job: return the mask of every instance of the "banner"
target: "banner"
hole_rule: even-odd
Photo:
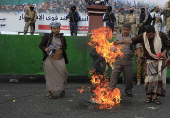
[[[86,8],[87,3],[83,0],[31,0],[1,0],[0,5],[0,31],[10,31],[23,32],[25,23],[24,22],[24,16],[25,12],[29,7],[30,4],[34,4],[35,8],[35,10],[37,13],[37,20],[35,24],[35,32],[40,32],[44,33],[46,32],[50,32],[50,28],[47,26],[49,25],[51,21],[56,21],[60,22],[62,26],[61,28],[61,32],[66,34],[70,34],[69,27],[69,18],[67,21],[66,16],[70,11],[71,5],[76,5],[76,10],[79,14],[81,17],[81,21],[78,22],[78,34],[82,34],[86,35],[88,30],[89,21],[89,17]],[[163,10],[164,3],[168,1],[169,0],[160,0],[162,1],[156,0],[109,0],[110,4],[111,5],[113,9],[112,10],[115,14],[119,13],[119,9],[123,7],[124,7],[125,13],[126,14],[130,13],[129,12],[129,8],[132,7],[134,8],[134,13],[135,13],[139,16],[140,12],[140,8],[145,7],[146,11],[146,12],[150,13],[150,12],[155,6],[159,6],[160,8],[160,12],[164,11]],[[105,27],[105,21],[104,23],[103,27],[104,25]]]
[[[70,34],[70,32],[69,19],[66,19],[66,15],[60,15],[50,14],[46,14],[42,13],[37,15],[37,19],[35,25],[35,33],[47,33],[51,32],[49,25],[52,21],[56,21],[60,22],[62,26],[61,27],[61,32],[66,34]],[[0,13],[0,31],[14,31],[22,33],[24,30],[24,24],[25,26],[24,18],[24,14],[26,13],[22,12],[24,13],[14,14],[8,14]],[[87,34],[88,28],[88,23],[89,17],[86,15],[82,15],[81,17],[81,21],[78,22],[78,34]]]

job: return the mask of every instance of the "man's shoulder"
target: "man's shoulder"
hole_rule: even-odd
[[[116,37],[122,37],[122,34],[117,34]]]
[[[122,34],[117,34],[116,36],[116,40],[118,40],[122,38],[123,38]]]

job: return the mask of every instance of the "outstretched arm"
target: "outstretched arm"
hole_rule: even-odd
[[[132,42],[131,38],[128,39],[120,41],[116,41],[112,42],[116,45],[121,44],[131,44]]]

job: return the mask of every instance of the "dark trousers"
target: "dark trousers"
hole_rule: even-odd
[[[70,25],[71,36],[74,36],[72,35],[77,36],[77,32],[78,24],[77,22],[70,22],[69,26]]]
[[[109,22],[105,24],[107,25],[106,26],[110,27],[113,33],[114,30],[114,23],[113,22]]]

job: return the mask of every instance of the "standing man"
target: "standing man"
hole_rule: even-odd
[[[69,23],[70,22],[69,24],[70,26],[71,35],[72,37],[74,32],[74,36],[77,36],[78,20],[79,22],[81,18],[80,18],[79,14],[76,10],[76,6],[74,5],[71,6],[71,12],[66,16],[67,20],[69,18],[70,19]]]
[[[35,24],[37,16],[35,9],[34,11],[34,6],[32,5],[30,5],[30,8],[26,10],[24,18],[26,23],[25,22],[24,31],[24,35],[26,35],[29,27],[30,25],[30,34],[33,35],[34,35],[35,28]]]
[[[108,6],[107,9],[106,14],[105,12],[103,21],[106,21],[106,26],[109,26],[112,30],[113,33],[114,29],[114,23],[116,20],[116,18],[113,12],[112,11],[112,6]]]
[[[145,32],[145,27],[148,25],[150,25],[151,16],[146,13],[145,12],[145,8],[141,8],[141,14],[140,12],[139,22],[138,26],[139,30],[138,34],[140,34],[144,32]]]
[[[39,46],[39,47],[42,51],[44,55],[43,60],[43,66],[45,75],[46,83],[47,97],[50,98],[54,99],[58,98],[54,95],[53,95],[51,91],[59,91],[61,92],[60,95],[62,98],[65,94],[65,89],[67,81],[68,75],[67,69],[66,68],[66,64],[68,64],[68,61],[66,51],[67,46],[65,37],[64,37],[62,33],[59,33],[61,24],[58,22],[51,22],[49,26],[50,26],[51,30],[51,33],[45,33]],[[50,47],[51,43],[53,46],[53,48],[51,50]],[[52,54],[49,54],[49,51],[52,51]]]
[[[133,59],[135,51],[135,49],[139,48],[139,45],[135,45],[129,44],[128,45],[124,45],[121,49],[121,50],[124,54],[124,56],[122,57],[117,57],[115,62],[113,66],[114,66],[114,70],[113,68],[110,80],[110,85],[112,89],[116,88],[117,82],[118,84],[118,79],[120,75],[121,71],[122,73],[122,70],[126,81],[125,82],[125,94],[126,92],[127,96],[132,97],[133,95],[132,96],[133,80]],[[131,27],[129,24],[124,24],[123,27],[122,34],[118,34],[115,39],[117,41],[122,41],[126,39],[132,38],[135,36],[131,34],[130,35]],[[114,51],[116,51],[115,49]]]
[[[134,9],[132,8],[128,9],[130,10],[130,12],[127,16],[127,23],[131,25],[131,32],[135,37],[137,34],[137,26],[138,22],[137,24],[138,19],[137,21],[137,15],[133,13],[134,11]]]
[[[153,25],[148,25],[145,32],[133,38],[131,38],[121,41],[115,41],[114,44],[133,44],[142,43],[143,48],[144,52],[144,56],[146,57],[146,68],[145,83],[145,87],[146,95],[148,95],[147,99],[146,99],[145,103],[149,103],[153,102],[156,104],[161,104],[161,100],[160,102],[157,98],[157,96],[165,96],[166,88],[166,77],[167,69],[164,65],[164,61],[166,61],[162,58],[166,58],[167,49],[168,51],[170,48],[170,42],[167,37],[165,33],[156,31]],[[161,58],[157,56],[157,54],[161,54]]]
[[[137,51],[136,49],[137,59],[137,85],[141,85],[142,78],[144,81],[144,77],[145,75],[144,74],[146,66],[145,59],[143,52],[143,48],[141,43],[140,42],[140,47]]]
[[[151,13],[152,21],[153,19],[152,24],[153,25],[156,31],[161,31],[162,21],[161,17],[161,13],[159,12],[160,10],[158,6],[157,7],[156,5],[155,10]]]
[[[126,15],[124,13],[124,8],[121,8],[120,11],[120,13],[118,13],[116,18],[116,22],[118,29],[117,30],[117,34],[121,34],[122,32],[122,28],[125,23],[126,19]]]
[[[167,2],[166,2],[164,7],[165,7],[163,14],[164,14],[164,19],[166,27],[166,31],[165,31],[168,37],[169,37],[170,33],[169,35],[170,29],[170,0]]]

